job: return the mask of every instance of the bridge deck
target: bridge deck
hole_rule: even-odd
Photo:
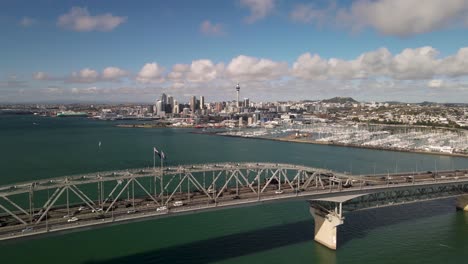
[[[218,163],[214,164],[188,165],[155,170],[147,168],[94,173],[40,180],[8,185],[0,187],[0,211],[5,211],[0,216],[0,239],[8,239],[54,231],[58,231],[153,217],[162,217],[234,207],[247,206],[269,202],[292,200],[316,200],[342,202],[360,196],[389,191],[398,191],[410,189],[419,189],[438,188],[435,192],[442,192],[445,196],[458,195],[466,191],[468,183],[468,170],[355,176],[301,165],[268,163]]]

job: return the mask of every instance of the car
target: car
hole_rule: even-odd
[[[281,194],[284,192],[282,190],[279,190],[275,191],[275,194]]]
[[[181,201],[175,201],[173,204],[173,206],[177,207],[182,206],[183,206],[183,202]]]
[[[81,205],[78,209],[78,211],[83,211],[87,209],[86,207],[82,206]]]
[[[71,215],[64,215],[63,218],[66,219],[70,218]]]
[[[69,219],[68,218],[67,222],[75,222],[79,220],[77,217],[73,217]]]
[[[166,211],[167,210],[167,206],[162,206],[157,208],[157,212]]]
[[[22,233],[25,233],[33,231],[33,227],[28,227],[24,229],[23,228]]]
[[[132,214],[137,212],[137,211],[133,209],[134,210],[129,210],[128,209],[127,214]]]
[[[97,208],[92,210],[93,213],[97,212],[101,212],[104,210],[101,208]]]
[[[232,198],[233,200],[240,199],[241,199],[241,197],[237,195]]]

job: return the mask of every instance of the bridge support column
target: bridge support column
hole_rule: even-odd
[[[468,195],[462,195],[457,198],[457,209],[463,210],[468,212]]]
[[[344,224],[344,218],[342,215],[342,203],[339,203],[339,206],[335,208],[335,210],[331,212],[322,208],[318,206],[311,205],[310,210],[311,215],[314,217],[315,226],[314,239],[317,242],[335,251],[337,247],[337,237],[338,233],[337,226]]]

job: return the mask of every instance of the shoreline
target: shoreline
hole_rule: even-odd
[[[376,150],[387,151],[391,151],[412,153],[423,154],[435,155],[457,157],[468,158],[468,154],[456,153],[432,152],[425,151],[419,150],[407,150],[399,149],[387,148],[368,146],[364,146],[352,144],[335,143],[319,141],[309,140],[292,139],[284,138],[275,138],[253,137],[246,137],[231,135],[221,135],[218,133],[207,133],[205,134],[213,135],[231,137],[250,139],[256,139],[276,141],[284,142],[297,143],[301,143],[319,145],[325,145],[337,147],[346,147],[355,148]]]

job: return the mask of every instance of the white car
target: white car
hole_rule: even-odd
[[[138,212],[135,210],[129,210],[128,209],[127,214],[132,214]]]
[[[173,206],[177,207],[182,206],[183,206],[183,202],[181,201],[175,201],[173,204]]]
[[[275,194],[281,194],[284,192],[282,190],[279,190],[275,191]]]
[[[73,217],[69,219],[68,218],[67,222],[75,222],[79,220],[77,217]]]
[[[86,210],[86,207],[82,206],[81,205],[78,209],[78,211],[82,211]]]
[[[24,229],[23,228],[22,233],[30,232],[33,231],[33,227],[28,227]]]
[[[166,211],[167,210],[167,206],[162,206],[157,208],[157,212]]]
[[[95,212],[101,212],[104,210],[101,208],[97,208],[92,210],[93,214]]]

